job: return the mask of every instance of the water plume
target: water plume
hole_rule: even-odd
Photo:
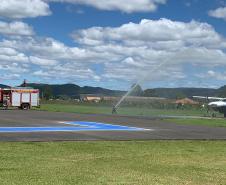
[[[126,92],[126,94],[122,96],[118,102],[113,106],[113,110],[116,111],[116,109],[120,107],[121,103],[134,91],[139,84],[144,82],[147,78],[149,75],[144,75],[144,77],[137,81],[135,85],[132,86],[130,90]],[[167,62],[168,61],[165,61],[161,63],[153,68],[152,70],[148,71],[148,74],[152,73],[157,70]]]

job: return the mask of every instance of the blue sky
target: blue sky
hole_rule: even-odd
[[[112,0],[106,1],[100,0],[3,0],[0,6],[0,74],[1,72],[0,83],[11,85],[19,85],[25,78],[29,82],[58,84],[67,83],[73,83],[83,86],[87,85],[126,90],[134,83],[139,81],[144,88],[161,87],[219,87],[226,84],[226,0]]]

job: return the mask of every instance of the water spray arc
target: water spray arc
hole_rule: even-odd
[[[112,110],[112,114],[116,114],[117,113],[117,109],[119,108],[121,104],[134,90],[138,85],[144,81],[145,81],[145,80],[148,76],[149,75],[145,75],[142,79],[138,80],[137,83],[133,86],[132,87],[129,91],[127,91],[125,95],[123,95],[119,101],[113,106]],[[167,62],[168,61],[165,61],[156,66],[150,71],[148,72],[149,74],[155,72],[157,70]]]

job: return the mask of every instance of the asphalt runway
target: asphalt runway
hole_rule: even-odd
[[[62,113],[39,111],[5,110],[0,110],[0,141],[64,141],[85,140],[89,141],[96,140],[167,140],[196,140],[226,140],[226,128],[220,127],[199,126],[193,125],[182,125],[164,122],[161,118],[154,117],[150,118],[144,117],[136,117],[113,115],[76,114],[72,113]]]

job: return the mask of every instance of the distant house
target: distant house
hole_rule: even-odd
[[[179,105],[198,105],[199,103],[193,100],[188,98],[183,98],[185,99],[180,99],[175,101],[176,104]]]
[[[98,94],[80,94],[80,99],[81,101],[94,102],[100,102],[102,100],[103,96]]]
[[[116,101],[120,99],[122,97],[110,96],[104,96],[103,99],[105,101]]]

